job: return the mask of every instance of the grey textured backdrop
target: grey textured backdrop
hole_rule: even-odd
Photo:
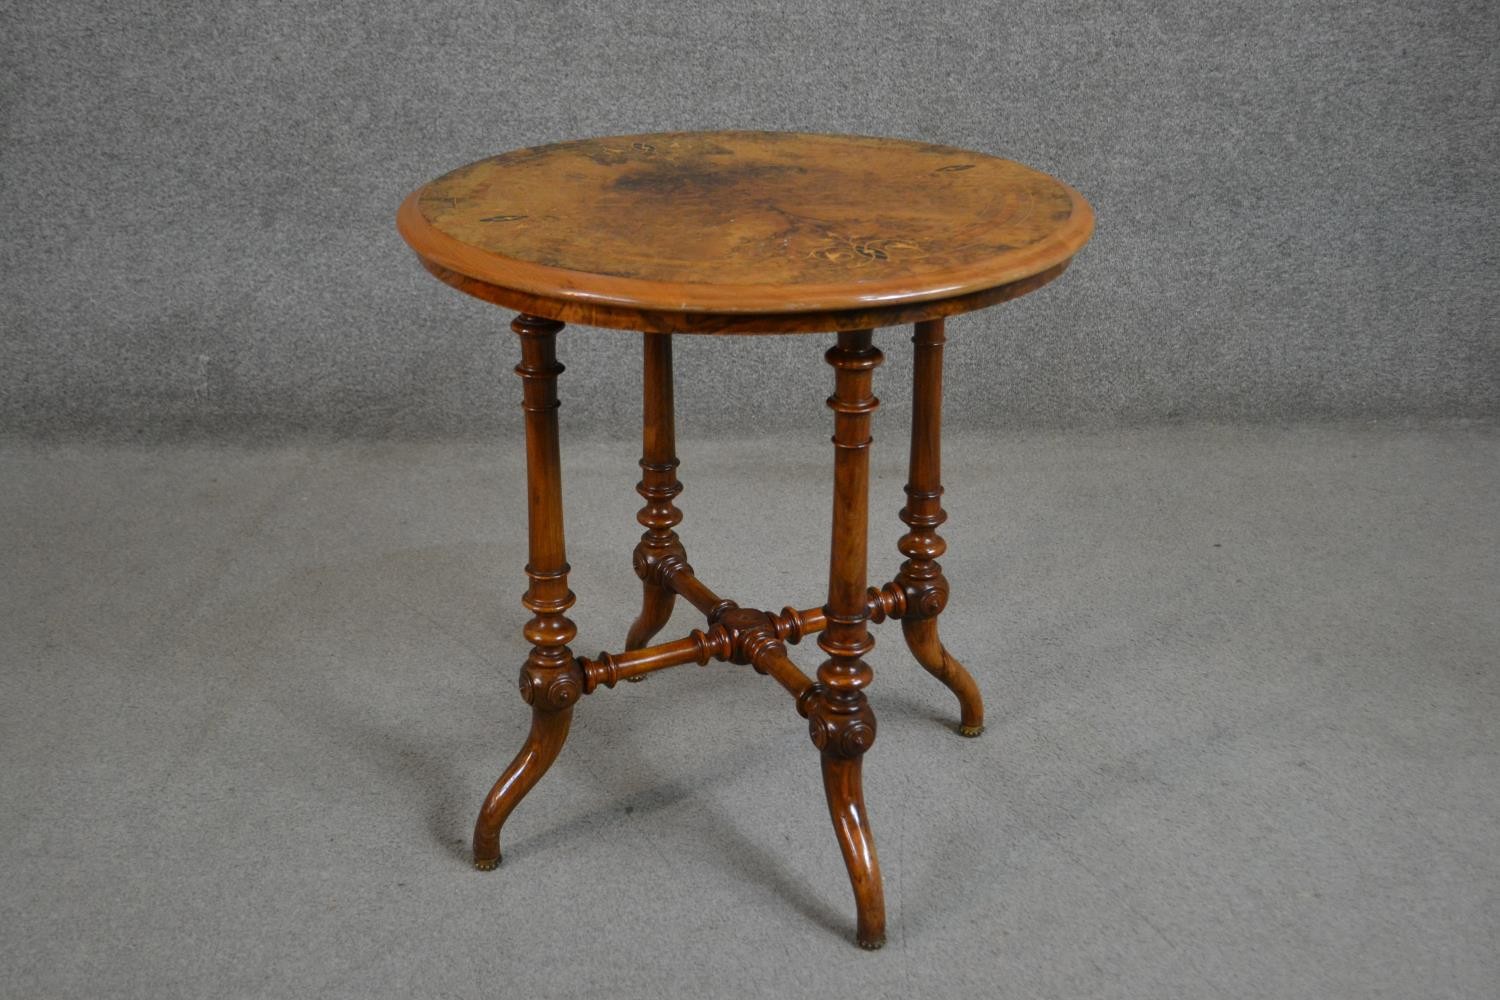
[[[894,134],[994,151],[1064,177],[1096,204],[1099,233],[1064,280],[1030,299],[955,322],[950,420],[971,426],[1164,420],[1483,416],[1500,412],[1496,261],[1500,15],[1490,2],[1236,2],[812,3],[201,3],[1,3],[2,427],[40,435],[179,436],[487,434],[513,422],[512,344],[495,338],[506,316],[433,282],[406,253],[391,225],[401,195],[442,170],[502,149],[591,134],[699,127],[785,128]],[[721,433],[819,420],[826,383],[818,342],[783,338],[682,344],[684,433]],[[639,349],[631,334],[580,328],[565,342],[567,421],[633,435],[638,389],[611,383]],[[899,411],[904,395],[893,364],[880,391]],[[899,365],[904,337],[893,329],[879,338]]]

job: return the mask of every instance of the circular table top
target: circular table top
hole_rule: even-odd
[[[398,229],[431,272],[466,292],[521,311],[591,325],[685,332],[741,332],[849,329],[928,319],[974,309],[1025,293],[1058,275],[1092,233],[1093,213],[1080,194],[1056,179],[1012,161],[956,148],[904,140],[806,133],[724,131],[651,134],[583,140],[516,150],[453,170],[410,194],[398,212]]]

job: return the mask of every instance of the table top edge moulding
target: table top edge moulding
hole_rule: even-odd
[[[1093,212],[1080,194],[1062,182],[1015,162],[958,148],[905,140],[816,133],[726,131],[663,133],[608,137],[525,148],[465,165],[412,192],[397,210],[397,229],[429,271],[455,288],[498,305],[565,322],[651,332],[717,333],[808,332],[867,328],[934,319],[978,309],[1030,292],[1060,274],[1093,233]]]

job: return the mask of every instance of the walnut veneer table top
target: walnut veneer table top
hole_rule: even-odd
[[[535,315],[566,321],[650,331],[731,332],[855,329],[935,318],[985,306],[1029,291],[1057,275],[1092,234],[1093,215],[1086,201],[1067,184],[1018,163],[976,152],[907,140],[803,133],[719,131],[652,134],[575,141],[522,149],[469,164],[432,181],[409,196],[398,212],[399,231],[433,274],[473,295]]]

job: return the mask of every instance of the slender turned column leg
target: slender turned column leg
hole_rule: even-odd
[[[565,554],[558,431],[556,381],[563,368],[556,360],[555,339],[563,323],[523,314],[511,323],[521,340],[522,360],[515,370],[523,378],[528,486],[529,587],[521,603],[533,614],[523,632],[533,646],[520,672],[520,694],[532,707],[532,724],[526,743],[486,797],[474,829],[474,864],[481,870],[493,869],[500,861],[499,833],[504,820],[553,763],[567,736],[573,706],[582,693],[582,671],[567,644],[577,635],[574,623],[564,614],[576,599],[567,584],[568,565]]]
[[[643,473],[637,490],[646,502],[636,518],[646,528],[634,552],[634,569],[642,581],[643,608],[628,632],[626,650],[642,649],[670,618],[677,594],[667,586],[663,571],[674,564],[685,565],[685,552],[674,527],[683,519],[680,511],[673,504],[683,488],[676,475],[675,434],[671,335],[663,333],[644,333],[643,454],[640,463]],[[644,674],[631,680],[645,680]]]
[[[840,332],[837,344],[825,356],[836,371],[834,395],[827,402],[835,412],[835,472],[828,602],[824,608],[828,623],[817,642],[829,657],[818,667],[817,684],[807,703],[811,739],[821,752],[823,777],[830,814],[856,897],[858,943],[867,950],[882,947],[885,937],[885,915],[882,880],[863,797],[861,775],[862,757],[876,738],[875,720],[862,689],[874,678],[863,658],[874,645],[867,628],[867,538],[870,426],[878,401],[872,394],[873,371],[882,361],[882,353],[872,346],[872,330]]]
[[[940,455],[942,375],[944,321],[939,319],[916,324],[914,336],[913,405],[908,483],[904,489],[909,499],[899,516],[909,529],[898,542],[898,549],[907,557],[895,580],[905,594],[905,612],[901,620],[904,637],[915,659],[958,697],[961,716],[959,733],[973,738],[983,731],[984,716],[981,695],[972,675],[943,647],[938,635],[938,618],[947,603],[949,589],[938,559],[946,550],[946,544],[936,530],[947,518],[941,506]]]

